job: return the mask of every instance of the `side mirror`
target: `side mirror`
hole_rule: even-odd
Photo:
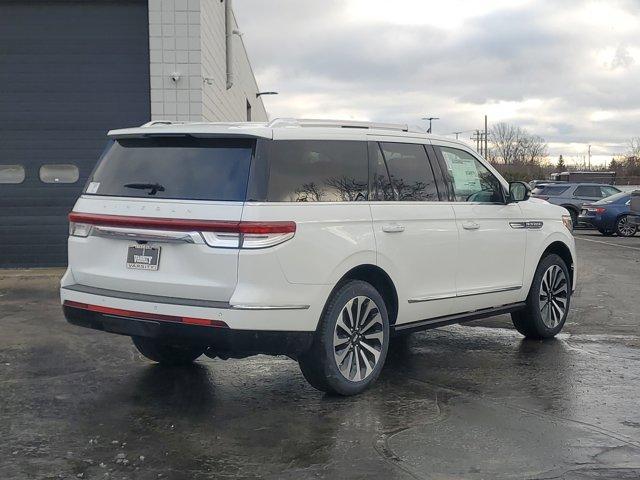
[[[509,183],[509,203],[519,202],[528,200],[531,195],[531,189],[529,185],[524,182],[518,181]]]

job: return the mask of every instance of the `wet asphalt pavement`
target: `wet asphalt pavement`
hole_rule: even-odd
[[[337,398],[323,395],[307,385],[294,362],[285,358],[258,357],[228,361],[200,359],[194,368],[162,368],[140,357],[128,338],[73,327],[65,323],[57,300],[58,271],[0,272],[0,474],[1,480],[60,478],[111,479],[300,478],[361,479],[640,479],[640,236],[631,239],[607,238],[582,230],[576,234],[579,257],[579,286],[564,333],[549,343],[522,341],[506,316],[419,333],[395,345],[377,386],[355,398]]]

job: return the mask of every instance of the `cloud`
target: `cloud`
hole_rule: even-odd
[[[629,137],[640,134],[640,89],[636,88],[640,74],[640,8],[635,0],[565,0],[560,4],[551,0],[488,0],[480,3],[467,0],[441,2],[418,0],[322,0],[236,0],[234,6],[260,86],[264,89],[277,89],[281,95],[264,99],[271,116],[337,117],[416,123],[427,114],[441,117],[433,130],[443,133],[481,128],[486,113],[490,121],[505,121],[517,124],[549,140],[552,154],[575,152],[578,145],[591,143],[603,157],[620,152]]]

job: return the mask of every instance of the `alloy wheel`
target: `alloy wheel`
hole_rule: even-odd
[[[636,226],[632,224],[628,221],[628,217],[624,216],[618,222],[617,230],[619,235],[624,237],[628,237],[633,236],[636,232]]]
[[[542,277],[539,296],[539,307],[542,319],[546,327],[552,329],[557,327],[564,318],[567,307],[569,290],[567,278],[563,269],[557,265],[552,265],[547,269]]]
[[[374,370],[379,361],[383,348],[384,336],[383,321],[378,307],[373,300],[365,296],[357,296],[348,301],[339,314],[334,329],[333,344],[334,356],[337,367],[345,379],[354,382],[358,382],[367,378]]]

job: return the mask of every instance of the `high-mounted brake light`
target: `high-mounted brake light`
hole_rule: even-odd
[[[229,221],[141,217],[70,212],[69,216],[70,226],[70,235],[85,237],[89,235],[91,226],[174,231],[199,232],[208,246],[227,248],[264,248],[276,245],[294,237],[296,230],[296,223],[288,221]],[[83,225],[79,230],[78,225]]]

